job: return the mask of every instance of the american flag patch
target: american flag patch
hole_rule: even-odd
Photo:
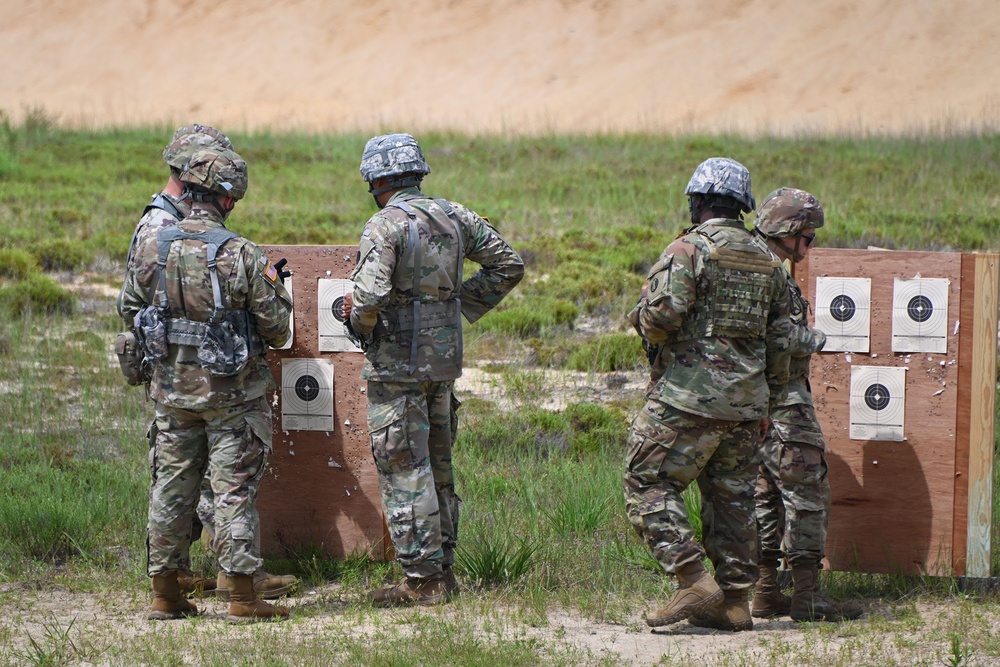
[[[278,277],[277,275],[277,271],[269,261],[265,274],[272,282],[276,282]]]

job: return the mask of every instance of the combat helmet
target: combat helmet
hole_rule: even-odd
[[[751,179],[749,171],[741,164],[733,159],[721,157],[714,157],[705,160],[695,170],[685,190],[686,196],[703,195],[710,198],[723,197],[734,200],[742,211],[749,212],[755,209],[756,205],[754,198],[751,193]]]
[[[220,195],[228,195],[237,200],[244,198],[248,188],[248,168],[246,162],[235,152],[230,149],[208,148],[199,150],[192,155],[188,165],[178,178],[191,190],[192,199],[196,201],[209,201]]]
[[[204,148],[233,149],[233,145],[225,134],[213,127],[194,123],[177,129],[162,154],[164,162],[179,173],[185,169],[194,153]]]
[[[369,191],[375,196],[392,189],[418,185],[431,170],[425,159],[419,144],[412,135],[403,133],[392,133],[371,138],[366,144],[361,161],[360,170],[363,180],[369,183]],[[371,185],[380,178],[387,178],[390,183],[388,187],[376,189]]]
[[[761,205],[754,224],[757,231],[764,236],[772,238],[780,238],[793,236],[807,229],[814,229],[824,226],[824,212],[818,200],[811,194],[802,190],[784,187],[770,193]]]

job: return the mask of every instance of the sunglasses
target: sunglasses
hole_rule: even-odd
[[[805,241],[806,247],[811,247],[815,240],[815,235],[809,235],[801,234],[801,238]]]

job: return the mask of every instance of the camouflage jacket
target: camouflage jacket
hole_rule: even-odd
[[[187,201],[173,197],[165,192],[161,192],[151,198],[151,202],[146,207],[134,231],[126,259],[126,278],[133,267],[135,252],[148,235],[154,235],[162,227],[175,225],[179,220],[190,215],[190,206]],[[124,283],[117,305],[119,315],[123,317],[122,308],[122,300],[124,292]],[[168,209],[172,207],[180,216],[176,216]]]
[[[183,409],[195,409],[233,405],[258,398],[275,384],[263,355],[253,357],[242,372],[232,377],[211,376],[198,362],[195,347],[171,344],[167,357],[155,363],[150,396],[157,402]],[[254,318],[257,331],[264,341],[274,347],[283,345],[290,334],[291,303],[287,290],[279,282],[262,250],[249,240],[240,237],[229,240],[219,251],[217,263],[225,306],[234,309],[246,309]],[[188,239],[173,242],[164,271],[170,316],[202,322],[207,322],[214,311],[213,295],[204,242]],[[158,257],[157,236],[149,233],[137,247],[133,266],[127,274],[122,294],[122,316],[130,330],[139,309],[153,303],[158,279],[157,264]],[[185,231],[196,232],[224,225],[222,217],[213,210],[198,208],[177,225]]]
[[[520,257],[488,222],[460,204],[429,198],[414,187],[399,191],[366,223],[359,245],[358,262],[350,277],[354,282],[351,325],[358,334],[371,337],[362,374],[363,379],[383,381],[443,381],[460,377],[462,369],[461,313],[472,324],[499,303],[523,277],[524,266]],[[461,271],[464,258],[482,265],[475,275],[463,280]],[[421,314],[414,318],[416,300]],[[415,278],[414,267],[420,265],[419,277]],[[443,206],[452,208],[450,217]]]
[[[780,396],[772,407],[784,407],[802,404],[812,406],[811,388],[809,382],[810,361],[812,354],[822,349],[827,337],[821,330],[809,328],[807,320],[809,306],[793,277],[786,272],[791,308],[792,329],[790,339],[790,348],[791,358],[789,372],[789,379]]]
[[[654,375],[660,374],[649,394],[681,410],[714,419],[742,421],[767,417],[770,401],[776,398],[789,377],[790,302],[784,271],[762,243],[757,243],[739,220],[714,219],[677,238],[668,246],[650,271],[642,297],[628,317],[650,347],[657,353],[652,362]]]

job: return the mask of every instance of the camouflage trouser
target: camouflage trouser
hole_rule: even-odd
[[[772,424],[761,446],[762,458],[756,490],[756,512],[760,545],[760,562],[772,566],[781,558],[783,549],[790,563],[815,564],[823,557],[831,498],[825,455],[825,443],[812,405],[796,405],[775,409],[772,414]]]
[[[187,410],[156,404],[156,441],[150,449],[151,484],[147,536],[147,571],[150,575],[190,567],[189,552],[193,520],[202,483],[207,474],[214,497],[214,536],[212,547],[222,569],[231,574],[252,574],[260,567],[259,546],[259,519],[256,509],[257,490],[264,471],[271,440],[271,419],[270,406],[264,397],[244,404],[204,410]]]
[[[701,561],[706,553],[716,568],[716,580],[723,589],[742,589],[752,587],[757,577],[753,487],[758,465],[756,445],[759,433],[759,421],[736,422],[715,420],[680,411],[655,399],[649,399],[633,422],[629,435],[625,479],[625,499],[629,519],[666,571],[673,573],[683,564]],[[701,492],[701,514],[704,549],[696,541],[695,532],[689,522],[682,492],[695,479]]]
[[[200,539],[203,529],[208,535],[210,548],[215,535],[214,524],[215,509],[214,504],[214,497],[209,479],[206,475],[202,481],[196,512],[192,519],[191,532],[190,537],[186,544],[184,552],[180,558],[185,562],[190,562],[189,546]],[[149,442],[150,451],[155,445],[158,431],[155,418],[151,423],[146,435]]]
[[[458,533],[460,499],[455,492],[452,465],[452,447],[457,427],[456,412],[459,404],[452,391],[453,382],[404,383],[368,381],[369,410],[368,421],[373,455],[379,475],[381,496],[389,530],[398,561],[408,577],[434,577],[442,574],[442,567],[453,565]]]

